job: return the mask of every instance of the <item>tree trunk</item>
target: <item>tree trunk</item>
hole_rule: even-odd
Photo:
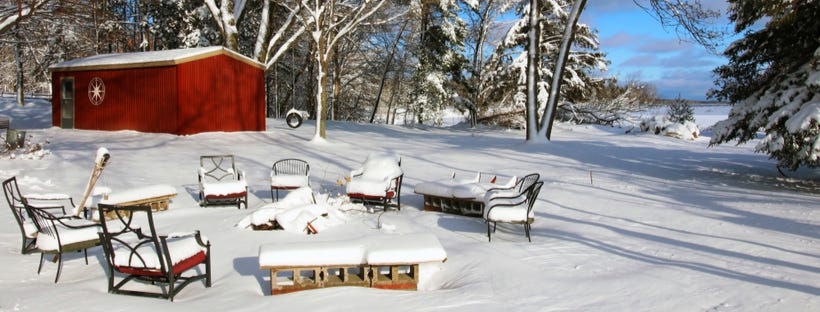
[[[484,88],[483,80],[484,50],[483,46],[486,40],[489,29],[490,20],[490,15],[495,1],[492,0],[487,1],[483,12],[479,12],[481,17],[480,20],[478,35],[473,53],[473,59],[472,61],[474,81],[475,85],[471,95],[472,106],[470,109],[470,114],[469,118],[471,128],[476,127],[477,113],[478,108],[483,105],[480,94]]]
[[[587,0],[576,0],[573,5],[563,36],[558,58],[556,61],[556,67],[553,73],[552,81],[550,86],[548,102],[541,120],[541,126],[538,133],[539,136],[544,137],[549,141],[551,137],[551,132],[556,112],[557,104],[561,86],[563,73],[566,66],[566,62],[573,39],[578,20]]]
[[[14,50],[16,69],[16,99],[19,106],[24,106],[24,78],[23,57],[22,36],[20,27],[19,22],[15,27],[15,35]]]
[[[314,139],[326,139],[326,127],[325,122],[326,118],[325,116],[326,110],[327,92],[325,87],[327,82],[327,69],[328,63],[327,59],[320,50],[316,50],[317,56],[316,58],[317,62],[317,72],[316,79],[317,83],[316,90],[316,127]]]
[[[529,22],[528,41],[526,87],[527,94],[526,95],[527,100],[526,109],[526,141],[531,141],[537,136],[536,108],[538,104],[537,96],[538,92],[537,87],[537,83],[539,79],[538,74],[540,50],[540,27],[539,18],[540,14],[538,4],[539,0],[530,0]]]
[[[390,71],[390,68],[396,52],[403,33],[410,19],[406,19],[401,28],[392,46],[391,51],[388,57],[387,63],[385,65],[380,82],[379,87],[375,101],[374,107],[370,117],[369,123],[373,123],[376,114],[378,110],[385,83],[385,82]],[[388,110],[388,121],[389,119],[389,108]]]

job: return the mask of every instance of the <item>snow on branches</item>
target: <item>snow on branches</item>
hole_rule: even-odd
[[[756,137],[758,130],[762,130],[765,134],[756,147],[757,152],[766,153],[778,161],[778,166],[796,170],[799,166],[817,167],[820,163],[820,48],[818,48],[811,60],[792,73],[787,74],[767,87],[754,93],[746,99],[734,105],[727,120],[719,122],[714,126],[714,135],[711,141],[712,145],[726,142],[735,139],[742,143]]]

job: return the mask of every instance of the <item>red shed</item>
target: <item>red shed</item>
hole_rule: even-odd
[[[253,60],[222,47],[206,47],[175,50],[99,55],[63,62],[50,67],[53,87],[52,110],[52,124],[57,127],[96,130],[134,130],[143,132],[166,133],[185,135],[213,131],[265,131],[265,79],[264,66]]]

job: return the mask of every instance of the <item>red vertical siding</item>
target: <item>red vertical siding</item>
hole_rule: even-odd
[[[55,90],[59,90],[59,77],[74,77],[75,91],[75,128],[91,130],[134,130],[143,132],[176,133],[177,98],[176,85],[176,71],[174,67],[159,67],[155,68],[145,68],[114,70],[101,70],[66,72],[54,75],[55,83]],[[95,76],[102,79],[105,85],[105,93],[104,100],[98,105],[93,105],[88,96],[88,85]],[[53,104],[53,124],[60,125],[59,112],[60,105],[58,92],[55,93]]]
[[[265,131],[264,73],[261,69],[254,67],[225,55],[219,55],[178,65],[179,85],[179,98],[180,104],[178,120],[180,134],[188,134],[209,131]]]
[[[52,124],[60,127],[60,78],[65,77],[74,77],[75,91],[75,128],[94,130],[130,130],[178,134],[190,134],[212,131],[265,131],[265,104],[264,71],[260,68],[238,60],[224,54],[220,54],[171,66],[121,69],[89,70],[53,72]],[[88,97],[88,85],[93,77],[99,77],[105,82],[105,100],[99,105],[93,105]]]

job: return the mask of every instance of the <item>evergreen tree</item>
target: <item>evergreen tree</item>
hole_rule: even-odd
[[[684,124],[686,121],[693,122],[695,121],[694,114],[694,110],[687,100],[683,99],[679,94],[678,96],[669,106],[667,114],[669,119],[673,122]]]
[[[466,59],[463,54],[463,42],[466,35],[466,24],[459,16],[459,7],[456,0],[438,0],[436,1],[422,1],[419,10],[420,25],[419,34],[419,44],[415,52],[418,62],[413,81],[413,101],[412,106],[416,113],[417,120],[421,123],[432,118],[443,106],[451,101],[459,87],[464,85],[463,71],[466,64]]]
[[[491,69],[486,74],[488,88],[493,90],[487,93],[494,94],[493,101],[501,106],[483,109],[499,116],[510,116],[511,112],[522,111],[525,107],[526,92],[527,56],[528,32],[530,28],[528,20],[529,6],[522,2],[516,9],[516,13],[520,18],[507,33],[502,43],[494,53],[488,65]],[[605,70],[608,62],[603,53],[598,51],[598,40],[597,33],[587,25],[579,23],[576,30],[575,37],[570,56],[567,60],[561,91],[561,97],[571,102],[584,100],[601,80],[594,78],[592,74],[594,70]],[[555,68],[563,32],[568,21],[568,13],[564,8],[571,7],[572,1],[566,0],[547,0],[540,3],[540,30],[539,63],[537,74],[538,104],[536,111],[544,111],[548,96],[549,83]],[[522,127],[523,119],[516,117],[509,121],[511,126]]]
[[[724,53],[730,59],[729,64],[715,68],[717,89],[710,92],[711,97],[735,103],[727,119],[715,125],[715,134],[711,141],[712,145],[737,140],[740,144],[756,137],[759,130],[765,131],[765,136],[757,147],[757,151],[768,154],[778,161],[778,166],[794,170],[801,166],[816,167],[820,164],[820,72],[820,15],[820,0],[797,1],[761,0],[752,1],[730,0],[730,18],[736,25],[736,33],[746,32],[744,37],[733,43]],[[756,31],[753,25],[760,21],[766,21],[765,27]]]

